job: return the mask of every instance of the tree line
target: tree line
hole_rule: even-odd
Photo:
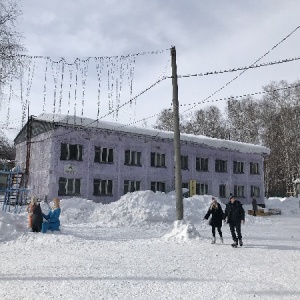
[[[227,106],[224,113],[216,106],[210,106],[185,115],[180,115],[180,132],[198,135],[204,135],[210,137],[262,145],[268,147],[271,153],[265,160],[265,189],[267,197],[274,196],[287,196],[293,189],[293,181],[300,177],[300,80],[290,84],[284,80],[279,82],[273,82],[263,87],[264,94],[261,99],[256,99],[252,96],[248,96],[238,100],[234,99],[227,102]],[[161,111],[154,127],[161,130],[173,131],[173,112],[167,108]]]

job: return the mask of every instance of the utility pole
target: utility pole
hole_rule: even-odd
[[[178,90],[177,75],[176,54],[176,50],[174,45],[171,49],[171,59],[172,75],[173,97],[172,101],[173,105],[173,115],[174,137],[175,163],[175,184],[176,200],[176,204],[177,220],[183,220],[183,203],[182,186],[181,163],[180,137],[179,120],[179,111]]]
[[[26,159],[25,174],[24,172],[25,177],[24,184],[24,188],[28,188],[27,187],[29,176],[30,161],[31,151],[31,146],[32,130],[32,126],[33,116],[32,116],[28,117],[26,136]],[[28,114],[29,116],[29,111],[28,110]]]

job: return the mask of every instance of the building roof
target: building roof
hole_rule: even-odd
[[[65,126],[67,125],[74,126],[74,125],[87,128],[100,128],[108,130],[121,132],[132,133],[141,135],[152,136],[160,138],[173,139],[174,137],[174,133],[169,131],[164,131],[156,129],[131,126],[125,125],[118,123],[111,122],[87,118],[83,118],[76,116],[59,115],[49,114],[42,114],[34,119],[37,120],[54,123]],[[207,145],[207,146],[215,148],[233,150],[244,153],[257,153],[266,155],[271,153],[270,152],[269,148],[263,146],[246,143],[239,142],[228,140],[219,139],[208,137],[201,135],[185,134],[181,133],[180,136],[181,141],[185,141],[190,142]]]

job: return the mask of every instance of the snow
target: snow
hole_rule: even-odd
[[[264,217],[246,215],[246,221],[242,228],[244,246],[234,249],[229,245],[232,243],[228,225],[223,225],[224,244],[220,243],[217,234],[217,244],[211,244],[211,228],[203,218],[210,204],[211,196],[196,196],[184,199],[184,221],[176,221],[175,194],[154,193],[150,191],[128,193],[116,202],[104,205],[95,203],[86,199],[74,198],[61,200],[61,232],[31,233],[27,227],[27,214],[25,208],[18,214],[0,211],[0,255],[1,259],[0,280],[0,300],[51,299],[180,299],[300,299],[300,263],[299,198],[270,198],[265,200],[266,208],[280,208],[283,214]],[[50,207],[45,203],[41,203],[42,209],[46,214]],[[244,205],[245,211],[252,208],[248,205]],[[225,204],[218,200],[224,209]]]
[[[45,113],[38,116],[36,120],[51,122],[56,122],[61,124],[80,125],[86,127],[93,127],[106,129],[111,130],[127,132],[144,135],[154,136],[159,138],[172,139],[174,138],[174,133],[167,131],[163,131],[155,129],[145,128],[133,126],[129,126],[117,123],[99,120],[95,120],[88,118],[84,118],[76,116],[75,117],[71,116]],[[184,134],[180,134],[180,140],[206,145],[213,148],[235,150],[244,153],[249,153],[270,154],[270,149],[263,146],[227,140],[212,138],[200,135]]]

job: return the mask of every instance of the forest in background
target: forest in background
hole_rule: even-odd
[[[225,113],[222,113],[217,106],[210,106],[185,115],[180,115],[180,129],[181,133],[185,133],[242,142],[261,145],[269,148],[271,153],[265,160],[265,192],[267,197],[276,196],[288,196],[293,190],[293,181],[300,177],[300,80],[290,84],[284,80],[279,82],[272,82],[263,88],[263,95],[260,99],[256,99],[252,96],[247,96],[238,100],[233,98],[227,102]],[[173,131],[173,111],[165,108],[160,114],[154,127],[161,130]]]

